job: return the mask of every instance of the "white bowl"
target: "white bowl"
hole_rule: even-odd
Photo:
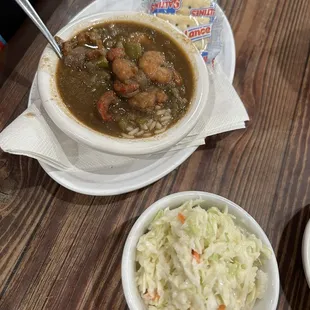
[[[171,147],[184,138],[194,127],[203,112],[210,116],[212,109],[211,104],[207,102],[209,87],[208,73],[204,62],[198,51],[187,37],[176,28],[172,26],[168,23],[154,16],[142,13],[132,12],[109,12],[90,15],[69,24],[56,34],[66,41],[71,38],[81,31],[94,25],[110,21],[131,21],[136,23],[140,23],[160,31],[168,36],[181,47],[188,56],[192,66],[194,75],[195,87],[193,94],[192,102],[186,115],[176,124],[162,134],[150,138],[131,140],[112,137],[98,132],[88,127],[82,123],[72,115],[64,103],[58,91],[56,83],[56,72],[58,61],[59,61],[55,53],[49,45],[45,49],[40,60],[38,71],[38,86],[43,105],[48,114],[53,121],[62,131],[75,140],[86,144],[96,149],[109,153],[120,155],[136,155],[149,154],[167,149]]]
[[[240,207],[229,200],[217,195],[205,192],[188,191],[170,195],[163,198],[156,202],[143,212],[134,225],[131,230],[128,237],[124,248],[122,260],[122,283],[125,296],[128,306],[130,310],[145,310],[146,308],[141,298],[136,285],[135,280],[136,265],[135,260],[137,243],[141,235],[143,235],[159,210],[169,207],[174,208],[178,207],[186,201],[196,199],[202,199],[210,203],[210,206],[215,206],[222,210],[226,205],[228,208],[228,212],[236,217],[237,223],[243,227],[249,232],[254,234],[267,246],[271,249],[273,249],[265,233],[256,221],[245,211]],[[272,250],[272,256],[264,265],[262,270],[266,272],[269,278],[268,285],[264,298],[256,302],[253,310],[276,310],[279,296],[279,274],[277,262],[274,252]]]
[[[302,249],[302,257],[304,270],[307,281],[309,287],[310,289],[310,220],[309,220],[307,225],[303,236]]]

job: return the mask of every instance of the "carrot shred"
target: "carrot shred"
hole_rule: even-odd
[[[153,298],[151,299],[154,301],[158,301],[160,298],[160,296],[157,291],[156,292]]]
[[[198,264],[199,264],[201,260],[200,259],[200,254],[194,250],[192,250],[192,255],[194,259],[195,259]]]
[[[183,225],[185,223],[185,219],[186,219],[184,215],[182,213],[178,213],[178,218]]]
[[[218,308],[218,310],[225,310],[226,308],[226,306],[224,305],[220,305]]]
[[[154,296],[152,296],[147,290],[145,294],[144,293],[144,297],[145,297],[150,300],[154,301],[158,301],[160,299],[160,295],[158,293],[156,289],[155,292]]]

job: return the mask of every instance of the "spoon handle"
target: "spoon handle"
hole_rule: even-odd
[[[42,33],[51,45],[58,56],[60,58],[62,58],[62,54],[60,49],[54,38],[49,31],[35,10],[29,2],[28,0],[15,0],[16,2],[30,18]]]

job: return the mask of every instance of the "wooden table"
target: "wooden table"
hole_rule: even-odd
[[[76,194],[58,185],[42,170],[37,161],[25,157],[8,155],[0,151],[0,276],[0,310],[23,309],[125,309],[126,305],[121,286],[121,257],[125,239],[137,217],[154,201],[169,194],[186,190],[199,190],[217,193],[234,201],[250,213],[264,229],[273,244],[279,265],[282,286],[278,309],[310,309],[310,292],[304,276],[301,260],[301,245],[303,232],[310,215],[310,20],[310,2],[306,0],[293,1],[249,0],[220,1],[232,25],[236,39],[237,63],[234,84],[248,110],[251,120],[246,129],[220,135],[207,139],[207,145],[199,149],[180,167],[158,182],[141,190],[121,196],[100,198]],[[9,43],[9,49],[0,92],[0,131],[14,120],[26,107],[30,88],[40,55],[47,42],[28,19]],[[91,1],[87,0],[64,0],[60,1],[38,1],[37,10],[51,30],[55,32]]]

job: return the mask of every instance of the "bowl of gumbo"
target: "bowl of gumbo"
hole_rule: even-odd
[[[117,154],[147,154],[167,148],[178,142],[193,128],[204,108],[208,91],[208,80],[207,73],[198,52],[187,38],[167,23],[147,14],[133,13],[124,15],[107,13],[90,16],[67,26],[54,37],[61,49],[63,57],[60,61],[48,46],[42,56],[39,67],[39,89],[45,109],[56,125],[71,137],[101,150]],[[129,150],[123,146],[128,143],[132,146]]]

